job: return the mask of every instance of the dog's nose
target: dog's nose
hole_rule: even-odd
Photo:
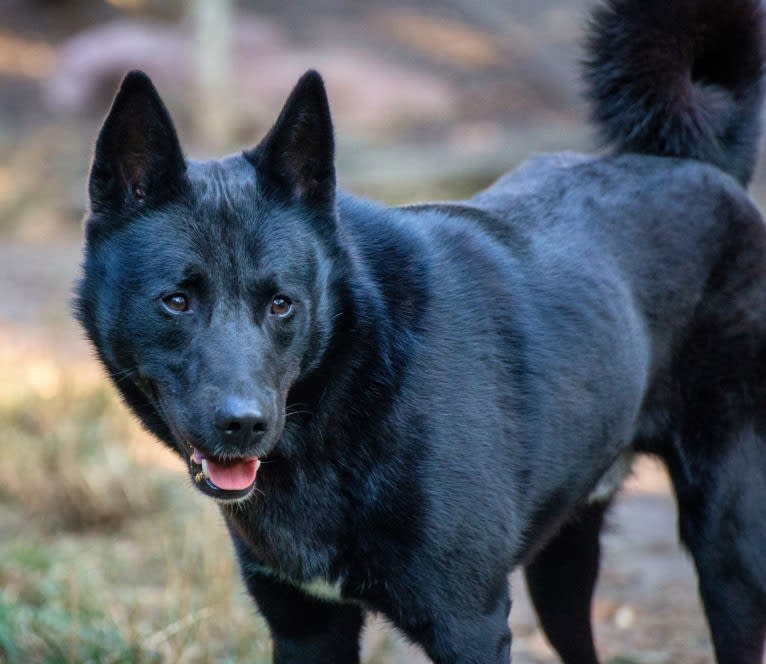
[[[268,428],[267,420],[261,408],[256,403],[235,398],[226,398],[214,413],[215,426],[224,436],[228,440],[234,443],[245,444],[255,441],[264,435]]]

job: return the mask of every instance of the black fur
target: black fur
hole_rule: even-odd
[[[712,0],[645,0],[641,3],[630,0],[609,0],[594,13],[589,36],[589,56],[585,73],[595,124],[606,142],[614,144],[619,151],[669,155],[697,159],[714,164],[745,184],[750,180],[756,160],[763,93],[763,12],[759,0],[732,0],[728,2]]]
[[[613,0],[595,13],[588,76],[598,125],[617,150],[604,158],[568,154],[537,157],[463,203],[388,208],[335,192],[333,128],[322,80],[312,71],[302,78],[262,144],[239,155],[204,163],[184,161],[171,120],[146,75],[128,74],[99,135],[91,178],[83,278],[77,288],[77,314],[125,401],[148,428],[187,462],[195,485],[220,501],[246,583],[272,631],[275,663],[358,663],[358,639],[365,612],[380,611],[440,664],[508,662],[510,649],[508,571],[522,565],[545,631],[567,664],[596,662],[588,611],[598,568],[601,518],[634,452],[657,454],[669,467],[679,504],[681,538],[694,557],[719,663],[761,664],[766,623],[766,227],[741,186],[750,176],[756,147],[762,67],[760,12],[755,2]],[[237,469],[260,458],[255,488],[223,489],[200,473],[199,458]],[[338,591],[331,600],[315,581]]]

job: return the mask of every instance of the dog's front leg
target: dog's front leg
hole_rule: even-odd
[[[508,623],[511,602],[508,590],[508,582],[505,574],[501,574],[493,592],[487,587],[493,584],[477,583],[470,585],[466,576],[461,580],[459,575],[439,587],[429,584],[424,577],[418,589],[419,596],[404,604],[400,603],[399,610],[395,612],[390,610],[383,612],[414,642],[421,646],[435,664],[509,664],[510,658],[511,634]],[[440,583],[433,576],[430,581]]]
[[[362,609],[357,605],[321,600],[306,594],[302,590],[267,573],[247,569],[243,566],[244,577],[248,588],[270,629],[274,647],[274,664],[359,664],[359,640],[363,619]]]

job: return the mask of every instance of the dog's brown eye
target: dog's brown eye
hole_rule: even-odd
[[[270,307],[270,313],[275,316],[284,317],[291,313],[293,306],[292,301],[285,296],[278,295],[273,298]]]
[[[188,297],[182,293],[172,293],[161,300],[166,309],[174,313],[183,313],[189,310],[190,306]]]

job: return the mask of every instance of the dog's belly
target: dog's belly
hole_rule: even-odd
[[[608,501],[620,488],[624,481],[631,471],[635,455],[632,450],[627,450],[620,454],[614,462],[599,479],[589,495],[588,500],[589,503],[595,503]]]

